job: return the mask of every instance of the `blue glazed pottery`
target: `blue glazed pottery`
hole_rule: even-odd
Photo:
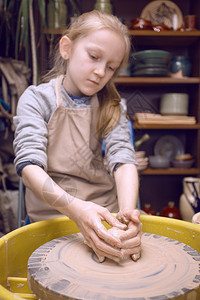
[[[185,77],[189,77],[191,74],[192,67],[191,62],[189,58],[190,57],[184,56],[175,56],[173,57],[172,57],[170,65],[170,72],[173,74],[175,74],[181,71],[182,71],[182,76]]]

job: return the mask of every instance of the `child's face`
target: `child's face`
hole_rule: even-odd
[[[92,32],[85,36],[77,40],[72,46],[67,64],[67,69],[66,76],[64,80],[64,86],[69,93],[75,96],[80,96],[84,95],[91,96],[101,90],[111,78],[114,74],[116,70],[120,65],[124,56],[125,52],[125,44],[121,36],[113,31],[106,29],[102,29],[97,31]]]

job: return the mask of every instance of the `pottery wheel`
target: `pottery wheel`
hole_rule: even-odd
[[[55,300],[56,299],[82,299],[115,300],[120,299],[151,300],[175,299],[182,295],[194,293],[198,298],[200,286],[200,253],[185,244],[166,237],[152,234],[144,233],[142,237],[142,256],[136,263],[129,259],[118,264],[108,259],[104,263],[99,263],[95,255],[89,247],[85,245],[81,234],[76,234],[67,236],[53,240],[39,247],[30,257],[28,263],[28,282],[33,292],[41,299]],[[195,297],[193,299],[200,299]]]

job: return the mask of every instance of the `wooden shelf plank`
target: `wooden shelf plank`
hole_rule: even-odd
[[[179,38],[186,37],[200,37],[200,30],[190,31],[186,31],[180,32],[182,31],[176,31],[170,30],[157,32],[153,30],[129,30],[129,34],[132,36],[142,36],[161,37],[165,36],[174,37],[181,37]],[[48,34],[57,34],[61,35],[65,33],[66,32],[66,28],[45,28],[43,31],[43,33]]]
[[[165,36],[174,37],[172,36],[179,37],[200,37],[200,30],[188,31],[177,31],[169,30],[157,32],[153,30],[129,30],[129,34],[132,36],[144,36],[161,37]]]
[[[196,168],[184,169],[171,168],[167,169],[156,169],[148,168],[140,172],[141,175],[199,175],[200,172],[199,169]]]
[[[45,28],[43,31],[44,34],[50,34],[61,35],[65,34],[65,33],[67,29],[65,28],[53,28],[55,29],[51,28]]]
[[[188,84],[186,85],[193,84],[200,84],[200,77],[188,77],[182,78],[162,77],[132,77],[124,76],[120,76],[115,79],[115,83],[119,85],[121,84],[124,85],[139,85],[137,84],[146,85],[167,85],[172,84],[170,85],[178,84],[183,85]]]
[[[169,129],[188,130],[196,130],[200,129],[200,124],[189,125],[181,124],[176,125],[172,124],[155,124],[143,125],[139,125],[134,123],[133,125],[134,129],[157,129],[162,130]]]
[[[192,31],[183,31],[185,32],[175,31],[171,30],[167,31],[156,32],[152,30],[130,30],[130,37],[131,35],[134,43],[135,41],[136,47],[137,45],[144,46],[149,46],[154,47],[152,46],[158,47],[169,46],[173,45],[173,47],[177,47],[184,46],[184,47],[193,45],[199,38],[200,36],[200,30]]]

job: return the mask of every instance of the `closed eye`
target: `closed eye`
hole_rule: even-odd
[[[92,60],[98,60],[98,57],[96,55],[90,54],[89,55]]]
[[[115,72],[115,68],[109,65],[108,64],[108,69],[113,72]]]

